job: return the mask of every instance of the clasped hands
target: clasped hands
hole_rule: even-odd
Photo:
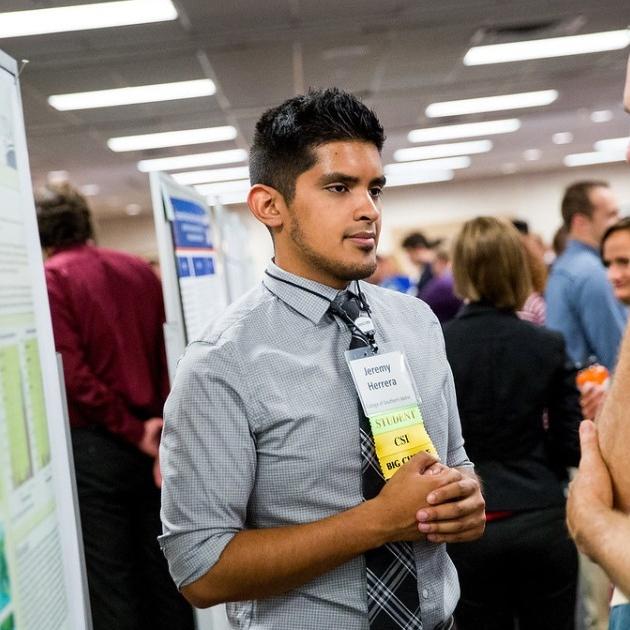
[[[451,468],[439,463],[436,458],[422,451],[413,457],[385,484],[378,498],[385,502],[385,506],[390,522],[398,523],[399,529],[391,534],[393,540],[416,540],[424,538],[433,543],[449,543],[470,541],[480,537],[485,530],[485,504],[478,479],[471,470]]]

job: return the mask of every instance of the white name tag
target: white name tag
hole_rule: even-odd
[[[384,478],[388,479],[417,452],[425,451],[437,457],[437,452],[426,430],[419,405],[420,399],[414,384],[405,355],[401,351],[384,347],[382,353],[374,354],[370,349],[364,348],[346,351],[346,357],[363,409],[369,421],[376,453]]]
[[[417,403],[416,394],[404,354],[400,351],[396,350],[369,356],[364,358],[351,359],[351,350],[347,354],[348,362],[356,388],[366,416],[370,417],[394,409]]]

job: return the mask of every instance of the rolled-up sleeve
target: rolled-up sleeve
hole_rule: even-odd
[[[178,367],[173,389],[166,403],[164,417],[165,421],[160,450],[160,462],[163,479],[161,515],[164,533],[159,539],[174,581],[181,587],[200,578],[212,568],[233,536],[245,527],[247,506],[255,478],[256,450],[248,416],[253,412],[244,389],[246,380],[233,349],[227,344],[218,346],[203,342],[195,342],[189,346]]]

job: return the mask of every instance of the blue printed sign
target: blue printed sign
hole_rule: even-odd
[[[174,212],[173,231],[175,244],[176,248],[189,248],[212,249],[213,247],[210,220],[205,208],[191,201],[172,197],[170,199]]]

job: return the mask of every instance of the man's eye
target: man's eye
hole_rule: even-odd
[[[342,193],[347,191],[348,189],[346,185],[342,184],[333,184],[335,185],[328,186],[327,189],[328,190],[332,192],[338,193]]]
[[[379,187],[374,187],[369,190],[370,195],[374,198],[380,198],[383,194],[383,189]]]

